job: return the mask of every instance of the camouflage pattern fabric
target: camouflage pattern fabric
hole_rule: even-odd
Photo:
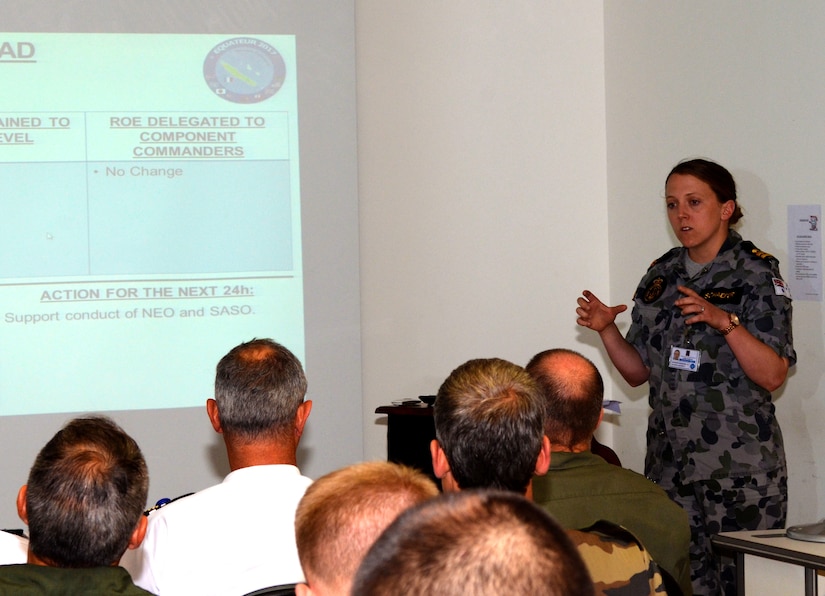
[[[586,530],[566,530],[586,565],[593,581],[596,596],[627,596],[662,595],[666,594],[663,578],[659,568],[641,544],[628,531],[614,525],[601,522]]]
[[[663,489],[640,474],[608,463],[591,452],[576,453],[553,451],[547,475],[533,477],[533,500],[545,509],[565,528],[579,529],[588,527],[601,520],[623,527],[634,535],[660,567],[670,594],[676,595],[681,593],[670,586],[677,582],[682,594],[691,594],[689,550],[691,535],[686,511],[672,500]]]
[[[684,284],[721,309],[737,314],[743,327],[793,365],[796,361],[791,329],[792,309],[790,296],[780,274],[777,260],[732,231],[715,259],[690,278],[685,267],[686,248],[675,248],[653,263],[635,291],[631,328],[626,336],[650,369],[649,402],[652,411],[649,417],[645,474],[672,495],[684,493],[682,505],[689,513],[692,530],[697,537],[711,534],[705,524],[709,503],[715,503],[719,511],[738,512],[771,510],[770,518],[784,520],[787,500],[786,465],[783,440],[769,391],[753,383],[744,373],[723,335],[706,324],[684,325],[684,318],[673,302],[683,295],[676,288]],[[697,370],[674,370],[668,364],[671,346],[702,351]],[[695,593],[702,587],[701,568],[708,563],[707,548],[697,549],[692,553],[692,575]],[[729,481],[750,483],[752,478],[760,489],[733,492],[721,490]],[[728,530],[751,529],[734,515]],[[766,514],[758,514],[762,520],[757,528],[769,527]],[[689,486],[702,486],[701,498],[689,496],[697,492]],[[771,493],[770,503],[759,492]],[[712,492],[718,483],[721,492]],[[706,515],[694,514],[703,509]]]
[[[732,557],[728,556],[723,558],[712,550],[710,537],[720,532],[745,530],[780,529],[785,527],[787,503],[787,476],[779,472],[757,476],[747,476],[698,482],[687,485],[670,487],[666,490],[674,500],[687,510],[691,524],[691,572],[694,594],[712,596],[721,595],[736,596],[735,573]]]

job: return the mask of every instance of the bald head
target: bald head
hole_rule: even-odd
[[[552,349],[539,353],[531,359],[526,368],[527,372],[533,376],[540,388],[545,400],[546,416],[545,431],[554,449],[575,450],[582,447],[589,448],[590,441],[600,419],[604,392],[603,380],[598,370],[593,363],[578,353],[568,349]]]

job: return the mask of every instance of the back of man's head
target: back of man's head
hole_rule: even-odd
[[[254,441],[263,438],[271,438],[293,431],[293,426],[298,408],[303,401],[307,390],[307,383],[301,363],[287,348],[269,339],[256,339],[237,346],[225,355],[217,365],[215,384],[215,398],[220,416],[220,422],[224,433],[243,440]]]
[[[414,505],[437,495],[439,491],[433,481],[414,469],[383,461],[356,464],[333,472],[316,480],[308,489],[298,506],[295,523],[298,552],[308,585],[312,592],[319,595],[348,594],[353,577],[364,555],[381,532],[403,511]]]
[[[508,492],[474,490],[445,494],[406,511],[384,531],[366,555],[356,575],[352,593],[367,596],[424,595],[437,594],[444,596],[519,594],[540,594],[548,596],[576,595],[587,596],[593,594],[593,585],[580,556],[562,528],[544,511],[521,496]]]
[[[502,359],[477,359],[469,361],[455,369],[439,388],[434,407],[436,438],[448,461],[450,472],[461,489],[490,488],[509,490],[524,494],[529,486],[541,450],[544,433],[544,403],[538,388],[531,376],[521,367]]]
[[[51,439],[38,454],[30,472],[27,486],[22,489],[17,504],[29,527],[30,551],[41,563],[57,567],[84,568],[116,564],[129,545],[133,533],[142,519],[148,491],[148,472],[142,453],[134,440],[112,421],[103,417],[73,419]]]
[[[602,378],[596,366],[582,355],[568,349],[554,349],[544,351],[534,356],[525,368],[535,379],[543,394],[546,409],[545,432],[554,448],[570,449],[578,445],[589,445],[591,437],[599,423],[603,405],[604,386]]]

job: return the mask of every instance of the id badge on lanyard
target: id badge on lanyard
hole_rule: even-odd
[[[701,351],[689,345],[685,346],[671,346],[668,364],[670,369],[680,370],[697,371],[701,362]]]
[[[675,370],[681,370],[694,371],[698,370],[701,362],[702,352],[695,347],[692,341],[692,336],[694,332],[693,327],[688,326],[685,330],[683,340],[683,345],[671,345],[668,363],[669,368]]]

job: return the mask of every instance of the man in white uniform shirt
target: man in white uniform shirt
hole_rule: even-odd
[[[217,366],[214,399],[207,400],[207,413],[214,429],[223,436],[231,472],[221,483],[169,504],[151,514],[145,541],[134,557],[122,562],[132,574],[138,585],[161,596],[185,594],[232,596],[241,595],[268,586],[300,582],[304,579],[297,553],[294,531],[295,510],[311,480],[301,475],[296,465],[297,447],[312,404],[304,400],[307,384],[301,364],[288,349],[265,338],[241,344],[224,356]]]
[[[0,531],[0,565],[13,564],[21,564],[26,563],[28,550],[28,539],[6,531]]]

